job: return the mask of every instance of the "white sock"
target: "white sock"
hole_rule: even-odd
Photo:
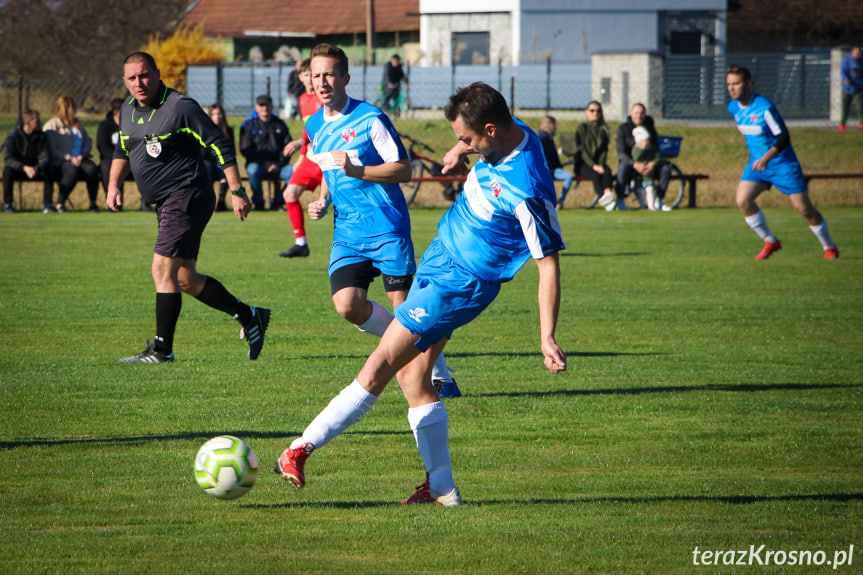
[[[390,323],[394,317],[388,310],[376,302],[371,300],[372,309],[372,313],[369,319],[361,325],[355,325],[362,332],[370,333],[379,337],[383,335]]]
[[[296,245],[303,246],[307,245],[307,239],[305,236],[298,238],[296,238],[295,243]]]
[[[432,375],[432,380],[442,380],[447,383],[453,382],[453,380],[443,352],[441,352],[433,366]]]
[[[832,242],[829,232],[826,220],[822,220],[821,224],[814,226],[809,226],[810,229],[819,241],[824,250],[836,247]]]
[[[768,242],[775,243],[777,239],[772,234],[766,222],[766,218],[760,208],[757,213],[751,216],[746,217],[745,220],[752,230],[762,239]]]
[[[372,409],[378,398],[366,390],[358,381],[354,380],[350,385],[342,390],[315,418],[304,431],[302,436],[292,442],[290,448],[294,449],[309,442],[313,444],[316,448],[320,448],[357,422]]]
[[[440,401],[409,409],[408,420],[415,437],[417,445],[427,471],[430,491],[438,495],[444,495],[450,493],[455,487],[452,471],[448,442],[448,415],[444,404]]]

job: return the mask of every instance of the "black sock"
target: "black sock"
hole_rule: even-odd
[[[154,346],[157,352],[167,355],[173,351],[173,342],[177,321],[180,314],[182,303],[182,298],[181,293],[156,293],[156,333]]]
[[[217,279],[206,276],[204,287],[196,297],[201,302],[213,308],[228,314],[238,320],[240,324],[244,326],[250,322],[252,318],[251,308],[232,295]]]

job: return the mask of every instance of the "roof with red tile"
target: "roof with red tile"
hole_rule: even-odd
[[[366,32],[366,0],[341,0],[337,2],[320,0],[198,0],[179,22],[183,24],[194,25],[204,22],[204,33],[209,36],[235,37],[242,36],[251,31],[289,35],[289,33],[313,34],[322,36]],[[375,28],[376,32],[419,31],[419,0],[374,0]]]

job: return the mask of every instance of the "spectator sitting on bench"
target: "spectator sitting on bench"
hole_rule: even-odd
[[[557,209],[563,209],[565,199],[575,179],[574,174],[563,169],[555,143],[554,138],[556,131],[556,120],[553,116],[547,115],[541,118],[539,128],[538,134],[549,169],[555,181],[563,181],[561,192],[557,202]]]
[[[13,203],[13,182],[22,181],[40,179],[44,180],[43,197],[46,210],[51,206],[53,186],[50,176],[50,153],[47,139],[41,128],[41,121],[38,111],[28,109],[23,112],[21,123],[16,125],[8,134],[4,144],[5,154],[5,160],[3,174],[3,187],[5,210],[8,214],[14,212]]]
[[[51,161],[58,183],[59,190],[56,211],[66,212],[65,203],[78,181],[86,181],[90,203],[89,211],[94,212],[100,211],[96,204],[99,184],[99,169],[90,158],[92,147],[92,140],[84,127],[75,116],[75,104],[71,97],[61,96],[57,102],[53,118],[47,122],[43,128],[47,136],[51,154]]]
[[[240,130],[240,149],[247,162],[246,167],[249,185],[252,190],[252,202],[256,210],[265,209],[263,186],[264,179],[289,181],[294,166],[290,162],[291,143],[292,139],[288,128],[282,120],[273,114],[273,105],[271,96],[264,94],[257,97],[254,111],[242,124]],[[282,203],[282,189],[272,199],[271,209],[278,209]]]
[[[658,149],[651,141],[651,134],[644,126],[638,126],[633,131],[633,138],[636,144],[632,147],[631,155],[634,162],[645,166],[650,166],[650,169],[640,172],[641,186],[637,191],[639,202],[642,206],[646,205],[649,210],[671,211],[670,207],[665,205],[656,192],[656,181],[668,163],[660,157]]]
[[[633,154],[635,143],[633,133],[636,128],[641,127],[647,130],[650,136],[650,143],[653,148],[658,150],[658,137],[655,127],[653,118],[646,113],[646,107],[641,103],[637,103],[632,106],[629,117],[617,128],[616,145],[619,162],[616,181],[616,190],[619,197],[623,197],[626,188],[634,177],[655,172],[653,163],[635,160]],[[656,195],[659,200],[664,199],[671,173],[671,164],[666,162],[661,168],[659,172],[653,175]]]

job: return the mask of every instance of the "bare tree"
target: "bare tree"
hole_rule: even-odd
[[[0,0],[0,36],[3,48],[0,52],[0,72],[38,77],[89,80],[102,80],[119,77],[120,73],[120,62],[125,55],[140,48],[156,32],[167,33],[188,5],[188,0],[149,0],[144,4],[127,0]]]

